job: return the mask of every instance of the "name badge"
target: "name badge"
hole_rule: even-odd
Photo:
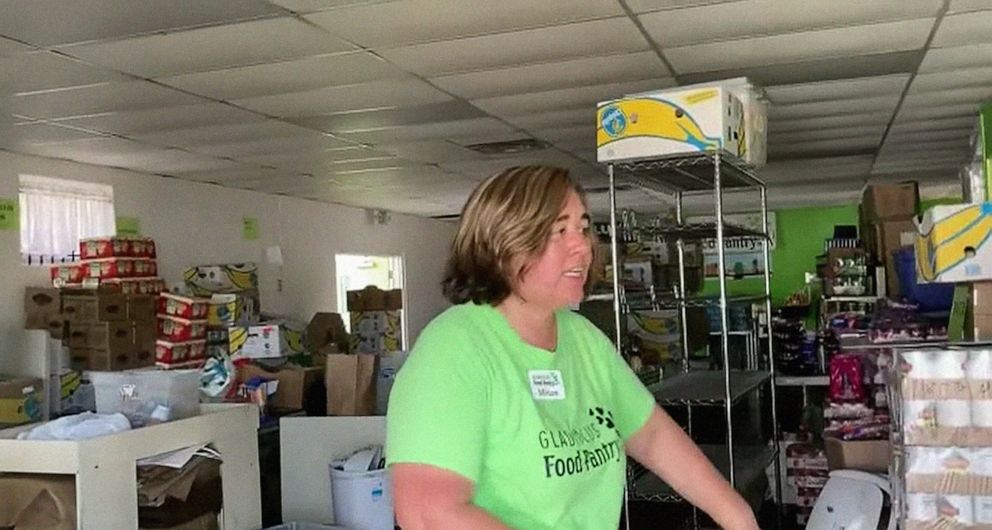
[[[534,400],[561,400],[565,399],[565,389],[562,376],[559,370],[532,370],[528,372],[532,394]]]

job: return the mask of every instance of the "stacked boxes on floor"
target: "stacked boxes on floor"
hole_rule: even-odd
[[[901,355],[899,368],[892,373],[894,391],[901,413],[895,416],[903,449],[895,462],[893,477],[901,526],[910,530],[989,528],[992,523],[992,390],[992,350],[975,347],[966,349],[905,351]]]
[[[101,290],[126,294],[157,294],[165,289],[164,281],[158,275],[155,241],[150,238],[103,237],[81,240],[79,246],[80,262],[51,267],[51,276],[54,286],[70,288],[98,285]]]
[[[62,305],[62,314],[67,324],[64,338],[70,349],[70,357],[73,368],[84,370],[120,370],[154,365],[156,331],[155,326],[155,297],[151,295],[110,292],[99,290],[65,290],[61,293]]]
[[[202,265],[188,268],[184,273],[184,280],[187,288],[193,295],[206,299],[206,356],[221,359],[226,358],[232,351],[229,334],[233,326],[247,326],[258,321],[258,315],[260,311],[257,266],[253,263]]]
[[[360,291],[347,291],[347,304],[350,318],[351,334],[351,345],[350,350],[354,353],[388,353],[402,350],[402,331],[401,326],[402,290],[398,289],[386,291],[371,286]]]
[[[207,299],[182,296],[169,293],[163,293],[159,296],[157,308],[158,336],[155,359],[157,365],[164,368],[198,368],[206,361],[207,310],[208,304]]]
[[[896,184],[875,184],[866,186],[863,192],[861,205],[859,210],[860,236],[866,249],[874,258],[874,263],[885,268],[886,295],[892,297],[904,294],[900,288],[896,257],[892,254],[901,247],[913,245],[917,230],[914,220],[920,202],[917,182],[905,182]]]

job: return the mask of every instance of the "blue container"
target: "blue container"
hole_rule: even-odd
[[[914,247],[903,247],[893,253],[896,260],[896,269],[902,295],[906,298],[919,304],[921,312],[946,311],[950,309],[953,301],[954,283],[917,283]]]

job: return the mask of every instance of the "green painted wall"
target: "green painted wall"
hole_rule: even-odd
[[[805,272],[815,272],[815,256],[822,254],[824,239],[832,237],[834,226],[840,224],[857,225],[858,219],[857,204],[839,206],[802,208],[776,210],[777,245],[772,254],[772,281],[771,290],[774,304],[780,304],[792,293],[803,287]],[[731,295],[760,294],[763,290],[763,278],[748,278],[728,281],[728,289]],[[719,293],[718,281],[714,280],[707,280],[704,289],[705,295],[715,295]]]

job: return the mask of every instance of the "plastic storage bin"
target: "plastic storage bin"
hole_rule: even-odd
[[[395,522],[391,483],[387,469],[354,472],[335,469],[331,464],[330,469],[332,503],[335,523],[351,530],[394,530]]]
[[[136,370],[115,372],[87,372],[86,376],[94,386],[97,412],[102,414],[119,413],[125,414],[134,426],[141,426],[151,423],[175,420],[195,416],[199,413],[200,374],[198,370]]]
[[[919,304],[920,310],[924,312],[949,310],[953,302],[954,283],[917,283],[914,247],[903,247],[893,252],[896,262],[896,270],[902,296]]]

